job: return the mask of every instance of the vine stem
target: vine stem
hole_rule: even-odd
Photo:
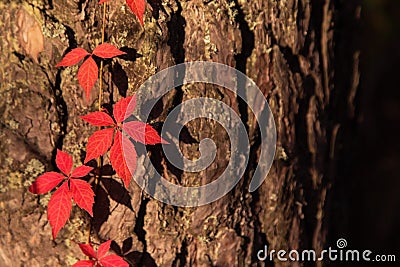
[[[101,59],[99,73],[99,89],[98,106],[98,110],[102,112],[103,92],[103,75],[104,63],[103,59]],[[101,43],[102,45],[105,41],[105,27],[107,22],[106,19],[107,2],[104,2],[103,5],[102,18],[101,39]],[[92,227],[91,219],[89,222],[87,239],[87,243],[90,244],[91,230],[91,225]],[[99,174],[96,174],[95,181],[95,193],[97,190],[98,182],[101,177],[101,173],[99,170]],[[97,157],[97,165],[100,171],[101,169],[102,160],[100,156],[98,159]]]

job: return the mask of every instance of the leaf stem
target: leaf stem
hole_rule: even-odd
[[[104,61],[105,60],[101,59],[99,73],[99,89],[98,106],[98,110],[102,112],[103,92],[103,77]],[[104,2],[103,5],[102,18],[101,39],[101,43],[102,45],[105,41],[105,27],[107,22],[106,20],[107,2]],[[102,158],[100,157],[98,158],[97,159],[97,166],[99,170],[99,172],[95,177],[95,194],[97,193],[97,189],[99,181],[101,177]],[[91,231],[92,225],[92,220],[89,221],[87,240],[87,243],[90,244]]]

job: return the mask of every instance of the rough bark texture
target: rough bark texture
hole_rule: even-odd
[[[143,193],[134,182],[129,189],[131,198],[106,197],[105,190],[120,190],[119,185],[108,183],[96,195],[100,204],[94,209],[98,219],[93,222],[93,234],[102,240],[112,239],[125,249],[133,242],[132,250],[123,252],[135,266],[289,266],[286,262],[260,263],[255,253],[266,245],[275,249],[321,249],[326,242],[330,202],[330,188],[334,180],[338,146],[336,140],[346,122],[352,119],[359,78],[358,66],[359,53],[347,38],[357,23],[360,10],[355,1],[304,0],[270,1],[225,1],[166,1],[150,0],[143,30],[122,0],[115,0],[108,10],[107,40],[119,47],[124,47],[130,56],[107,63],[105,78],[105,102],[117,101],[121,94],[132,94],[146,79],[160,70],[178,63],[197,60],[220,62],[236,68],[253,79],[268,99],[277,127],[277,149],[276,158],[267,179],[257,191],[251,194],[247,190],[258,156],[260,143],[255,121],[245,105],[225,89],[207,85],[183,86],[167,94],[158,108],[155,122],[163,122],[170,109],[185,100],[203,96],[219,99],[238,111],[248,128],[252,146],[250,164],[244,177],[230,193],[216,202],[197,208],[178,208],[160,203]],[[99,43],[101,10],[95,0],[17,1],[1,0],[0,5],[0,116],[0,191],[0,266],[65,266],[74,262],[81,254],[71,240],[86,241],[87,216],[77,209],[54,243],[45,212],[48,196],[36,197],[27,192],[27,186],[43,171],[53,169],[56,147],[74,154],[76,160],[82,157],[87,138],[93,130],[78,117],[96,109],[97,90],[93,90],[91,100],[86,101],[76,79],[77,67],[58,69],[54,67],[66,52],[77,46],[90,50]],[[220,148],[213,166],[197,174],[179,172],[166,164],[158,147],[152,150],[152,161],[169,180],[185,185],[205,184],[217,178],[227,164],[229,142],[216,122],[198,119],[186,126],[190,141],[181,143],[182,152],[189,158],[198,156],[198,142],[207,137],[212,138]],[[146,175],[146,164],[137,170]],[[336,31],[337,25],[352,25]],[[297,267],[303,263],[290,263]]]

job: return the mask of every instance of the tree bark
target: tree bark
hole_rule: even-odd
[[[166,1],[149,0],[144,27],[140,26],[123,1],[117,0],[108,6],[107,40],[128,53],[127,58],[107,62],[104,79],[106,86],[104,99],[111,104],[122,96],[133,94],[146,79],[161,70],[179,63],[199,60],[222,63],[238,69],[255,81],[269,102],[277,128],[277,150],[273,165],[263,185],[256,192],[248,193],[248,186],[259,157],[260,141],[256,122],[244,103],[224,88],[200,84],[179,87],[167,94],[154,113],[153,124],[162,123],[171,109],[186,100],[201,97],[217,98],[236,110],[247,126],[251,145],[250,163],[243,178],[229,194],[213,203],[195,208],[179,208],[161,203],[147,195],[133,181],[128,189],[130,197],[107,196],[106,190],[122,190],[115,184],[107,183],[97,192],[93,233],[99,240],[114,239],[121,249],[113,245],[115,251],[121,253],[135,266],[303,266],[302,262],[260,262],[256,253],[266,245],[271,249],[314,249],[319,252],[325,245],[330,224],[329,211],[334,200],[330,199],[331,186],[334,182],[340,146],[337,141],[346,124],[353,119],[359,75],[359,50],[347,37],[358,24],[360,9],[356,1],[303,0],[273,1],[225,1]],[[82,159],[88,136],[94,130],[78,117],[96,109],[97,90],[93,89],[91,100],[85,99],[76,79],[77,68],[56,69],[56,65],[68,49],[82,47],[90,51],[96,46],[100,37],[101,11],[97,1],[57,0],[0,2],[1,53],[0,60],[0,141],[0,178],[0,214],[3,219],[0,225],[0,266],[66,266],[82,256],[72,240],[85,242],[89,216],[74,208],[71,219],[53,243],[45,212],[49,196],[32,196],[26,188],[42,172],[55,169],[55,153],[57,147],[73,154],[75,159]],[[198,173],[179,172],[167,163],[159,147],[151,148],[151,161],[170,181],[187,186],[208,183],[217,178],[227,165],[226,155],[229,142],[218,123],[204,119],[197,119],[185,126],[191,141],[179,143],[184,155],[190,159],[198,156],[198,143],[205,138],[212,138],[220,149],[214,162],[214,166]],[[143,164],[138,170],[145,175],[147,166]]]

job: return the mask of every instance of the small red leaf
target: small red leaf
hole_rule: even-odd
[[[79,69],[78,74],[78,80],[83,89],[84,89],[87,99],[89,99],[91,90],[96,82],[98,78],[98,69],[97,65],[92,57],[90,56],[81,66]]]
[[[114,117],[118,124],[119,123],[120,123],[130,116],[135,108],[136,104],[136,95],[125,98],[123,98],[115,104],[113,112]]]
[[[110,126],[114,124],[114,121],[111,116],[110,117],[107,113],[99,111],[96,111],[80,117],[80,118],[84,120],[92,125],[97,126]]]
[[[69,53],[68,52],[65,56],[62,60],[62,61],[57,64],[56,67],[69,66],[70,66],[74,65],[78,63],[86,56],[90,54],[84,49],[80,48],[74,48],[76,49],[72,49]]]
[[[88,166],[83,165],[74,169],[71,175],[72,178],[78,178],[86,176],[89,172],[93,170],[93,168]]]
[[[106,128],[108,129],[104,129],[97,131],[90,136],[88,140],[86,157],[84,163],[85,163],[102,155],[109,149],[112,143],[113,134],[114,132],[114,128]]]
[[[126,53],[121,51],[114,46],[110,44],[106,43],[102,43],[104,44],[101,44],[94,49],[93,54],[104,59],[111,58],[121,55],[126,54]]]
[[[110,160],[113,167],[119,176],[123,181],[126,188],[129,186],[132,176],[131,169],[133,173],[136,168],[137,160],[137,154],[134,146],[130,140],[126,137],[118,130],[113,145],[110,152]],[[122,138],[125,138],[124,143],[122,143]],[[126,154],[129,157],[125,157]]]
[[[95,262],[91,260],[81,260],[77,262],[73,265],[71,266],[74,267],[94,267]]]
[[[121,257],[114,254],[112,254],[98,260],[104,267],[129,267],[129,264],[121,258]]]
[[[123,130],[131,137],[136,141],[145,144],[150,144],[152,145],[160,143],[165,144],[169,144],[168,142],[161,138],[155,129],[153,128],[148,124],[138,121],[131,121],[123,124]]]
[[[137,17],[139,20],[141,25],[143,26],[143,18],[145,10],[145,0],[126,0],[126,2],[128,6],[131,10]]]
[[[60,186],[52,196],[48,204],[48,219],[52,228],[52,234],[54,239],[55,239],[59,231],[65,224],[69,217],[72,206],[71,199],[69,193],[68,185],[69,184],[65,183]]]
[[[95,251],[91,245],[89,244],[79,244],[79,246],[81,250],[85,255],[90,257],[92,258],[96,258],[97,256]]]
[[[112,240],[109,240],[105,242],[100,245],[98,249],[97,255],[97,259],[100,259],[104,257],[108,251],[109,251]]]
[[[100,0],[99,3],[100,4],[102,4],[106,2],[109,2],[111,0]]]
[[[56,164],[57,166],[60,170],[61,171],[68,176],[69,176],[70,173],[73,165],[73,161],[72,156],[69,155],[69,154],[58,149],[57,148],[56,160]]]
[[[70,179],[70,186],[71,190],[70,191],[73,198],[77,205],[81,208],[85,210],[92,216],[93,216],[93,211],[92,211],[94,200],[94,193],[90,184],[85,181],[78,179]]]
[[[29,191],[34,194],[42,194],[46,193],[51,190],[55,187],[62,181],[65,179],[65,176],[59,173],[53,172],[47,172],[42,175],[38,177],[36,181],[29,187]]]

